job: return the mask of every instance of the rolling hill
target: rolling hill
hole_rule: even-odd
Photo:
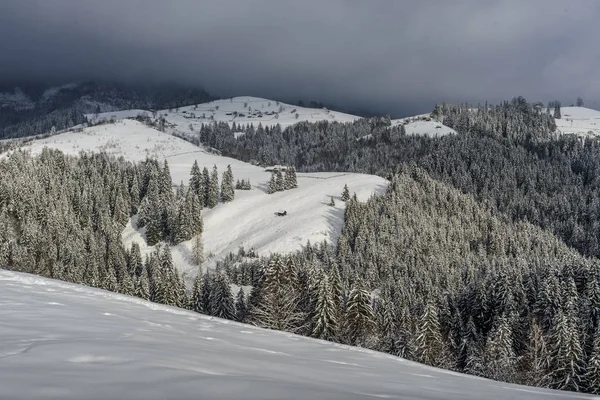
[[[343,224],[344,203],[338,200],[345,184],[363,201],[373,194],[382,191],[387,184],[383,178],[370,175],[347,173],[298,173],[298,188],[273,194],[267,194],[267,186],[272,174],[263,168],[212,153],[171,135],[157,131],[137,121],[123,120],[115,123],[86,128],[79,132],[69,132],[30,142],[25,148],[37,155],[45,147],[58,149],[68,154],[76,155],[83,151],[104,152],[136,162],[151,157],[168,161],[174,184],[188,183],[192,165],[196,159],[200,168],[217,166],[220,174],[231,164],[234,179],[249,179],[253,188],[248,191],[236,191],[235,201],[203,211],[205,252],[209,257],[208,265],[243,246],[248,250],[252,248],[259,254],[295,251],[308,242],[335,241],[340,232]],[[172,248],[174,260],[181,272],[195,272],[196,268],[191,262],[191,242],[186,242]],[[135,240],[141,245],[143,252],[148,253],[154,249],[144,245],[145,241],[142,231],[135,229],[135,221],[131,221],[123,233],[124,244],[128,246]],[[287,217],[277,217],[275,213],[281,210],[287,210]],[[328,206],[331,196],[338,199],[335,207]]]

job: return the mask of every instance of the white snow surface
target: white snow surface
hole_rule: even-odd
[[[415,116],[399,119],[392,120],[392,126],[404,125],[405,129],[407,135],[414,135],[434,137],[438,137],[453,134],[457,134],[455,130],[442,124],[434,120],[426,120],[431,118],[429,113]]]
[[[380,193],[386,188],[386,181],[382,178],[370,175],[347,173],[298,173],[298,188],[269,195],[266,192],[271,173],[260,167],[211,153],[179,138],[163,133],[131,119],[115,123],[86,128],[81,132],[68,132],[32,142],[24,147],[37,155],[45,147],[58,149],[68,154],[76,155],[83,151],[103,151],[133,161],[142,161],[148,156],[168,161],[174,184],[188,184],[192,165],[196,159],[200,168],[207,167],[210,171],[215,164],[220,174],[231,164],[234,180],[249,179],[253,187],[250,191],[236,190],[234,201],[203,211],[205,253],[209,258],[204,266],[208,267],[231,252],[236,252],[241,245],[247,250],[254,248],[259,255],[267,255],[272,252],[286,253],[298,250],[308,242],[317,243],[326,240],[333,243],[341,232],[345,204],[340,199],[344,184],[364,202],[374,193]],[[191,242],[185,242],[172,248],[174,262],[181,271],[193,276],[198,268],[192,262]],[[133,241],[139,242],[143,255],[152,251],[154,247],[146,246],[143,232],[135,228],[135,217],[127,226],[123,233],[124,246],[130,246]],[[287,210],[287,217],[278,217],[274,213]],[[330,196],[334,196],[336,207],[329,206]]]
[[[419,399],[423,400],[516,399],[599,399],[592,396],[507,384],[436,369],[388,355],[240,324],[105,291],[0,269],[0,398],[15,400],[86,400],[135,399],[145,400],[184,399],[243,399],[247,400],[290,399]]]
[[[563,134],[571,134],[583,137],[596,137],[600,136],[600,111],[583,107],[561,107],[561,119],[555,119],[558,130]]]
[[[158,111],[175,130],[186,132],[190,131],[189,127],[191,124],[195,131],[199,130],[202,125],[211,124],[215,122],[227,122],[230,126],[234,123],[239,126],[246,126],[252,124],[256,127],[261,123],[263,127],[279,125],[283,128],[302,121],[315,122],[321,121],[340,122],[351,122],[361,118],[360,117],[330,110],[301,107],[262,98],[247,96],[229,98],[196,105],[192,105],[170,110],[162,110]],[[107,120],[116,115],[119,118],[134,117],[144,110],[127,110],[119,112],[109,112],[96,115],[92,114],[86,115],[91,121]],[[146,114],[153,115],[148,110]]]

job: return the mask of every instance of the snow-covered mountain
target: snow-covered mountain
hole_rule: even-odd
[[[347,173],[298,173],[298,188],[272,194],[266,192],[271,173],[260,167],[211,153],[179,138],[158,131],[134,120],[123,120],[115,123],[86,128],[81,132],[69,132],[30,142],[25,148],[37,155],[45,146],[58,149],[68,154],[76,155],[83,151],[106,152],[133,161],[140,161],[150,157],[168,161],[174,184],[188,184],[192,165],[196,159],[200,168],[207,167],[210,171],[215,164],[220,174],[231,164],[234,179],[250,180],[253,189],[246,191],[237,190],[235,201],[203,211],[205,253],[211,256],[209,262],[218,260],[242,246],[247,250],[254,248],[258,254],[266,255],[272,252],[288,252],[297,250],[308,242],[315,243],[325,240],[332,242],[337,239],[343,224],[344,203],[338,200],[346,183],[351,193],[355,192],[360,200],[365,201],[370,195],[383,191],[387,182],[382,178],[370,175]],[[176,265],[183,272],[195,272],[196,268],[191,261],[191,242],[185,242],[173,248],[173,257]],[[124,245],[129,246],[134,240],[141,245],[144,252],[151,252],[153,248],[145,245],[143,233],[135,228],[135,221],[131,221],[123,233]],[[277,217],[274,212],[287,210],[287,217]],[[332,195],[337,200],[335,208],[328,204]]]
[[[140,299],[29,275],[0,270],[0,398],[13,400],[72,399],[106,400],[113,399],[261,399],[453,399],[593,399],[598,397],[501,383],[428,367],[385,354],[306,338],[283,332],[271,331],[144,301]]]

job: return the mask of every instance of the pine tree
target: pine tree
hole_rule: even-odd
[[[600,327],[598,327],[594,333],[591,349],[586,365],[586,371],[584,376],[585,390],[587,393],[600,394]]]
[[[274,172],[271,175],[271,177],[268,186],[268,193],[271,194],[272,194],[278,191],[277,184],[276,176]]]
[[[139,297],[146,300],[150,300],[150,295],[148,275],[146,269],[144,268],[139,276],[136,281],[135,286],[135,296]]]
[[[241,322],[245,322],[246,317],[247,313],[247,308],[245,294],[243,290],[243,288],[240,288],[237,294],[236,299],[235,307],[236,315],[236,321]]]
[[[571,390],[576,391],[580,388],[583,372],[583,350],[581,346],[579,334],[577,327],[572,316],[567,316],[561,309],[556,314],[550,336],[551,360],[549,382],[551,388],[562,390]]]
[[[561,119],[561,106],[560,102],[556,101],[554,104],[554,118],[557,119]]]
[[[271,329],[294,332],[298,329],[304,318],[304,316],[298,307],[299,301],[298,295],[291,281],[291,278],[282,258],[278,255],[274,255],[263,272],[261,281],[259,282],[260,302],[257,308],[252,310],[253,316],[253,322],[263,327]]]
[[[229,202],[233,200],[235,195],[235,190],[233,180],[233,176],[230,164],[228,165],[226,170],[223,174],[222,178],[221,191],[221,198],[222,202]]]
[[[488,337],[484,352],[485,376],[491,379],[505,381],[513,381],[515,372],[515,366],[517,358],[513,348],[513,333],[509,319],[504,316],[500,316]]]
[[[283,189],[279,189],[282,190],[287,190],[291,189],[299,187],[298,186],[297,181],[297,177],[295,167],[291,166],[286,169],[285,174]]]
[[[205,196],[204,184],[204,180],[202,174],[198,165],[197,161],[194,161],[193,167],[192,167],[190,175],[191,175],[189,182],[189,187],[200,200],[202,204]]]
[[[210,295],[210,303],[211,315],[220,318],[228,319],[232,320],[235,319],[235,309],[233,296],[226,276],[222,273],[217,273],[214,278],[212,288]]]
[[[345,202],[349,200],[350,198],[349,188],[348,188],[347,184],[345,184],[343,190],[341,197],[342,201]]]
[[[212,171],[208,188],[207,200],[206,205],[210,208],[214,208],[218,204],[219,200],[219,191],[218,170],[215,164]]]
[[[375,326],[375,319],[371,303],[371,295],[363,286],[361,278],[355,278],[355,282],[353,287],[350,292],[348,300],[346,318],[346,340],[352,345],[363,347],[369,343],[369,340]]]
[[[285,190],[285,183],[284,178],[280,170],[278,168],[275,172],[275,190],[277,191],[281,191]]]
[[[196,277],[195,277],[192,291],[192,295],[190,299],[190,310],[198,312],[201,312],[201,295],[202,275],[202,271],[199,267]]]
[[[415,347],[414,351],[418,361],[425,364],[438,367],[445,367],[448,363],[448,353],[441,333],[437,307],[434,301],[430,299],[426,304],[422,315],[418,323],[415,341]]]
[[[336,317],[337,311],[333,297],[333,293],[327,275],[324,275],[319,284],[319,290],[313,324],[314,327],[311,336],[317,338],[327,340],[335,340],[337,335],[337,321]]]
[[[202,201],[203,206],[208,206],[209,200],[210,191],[211,183],[211,179],[209,171],[207,167],[204,167],[202,174],[202,186],[204,190]]]

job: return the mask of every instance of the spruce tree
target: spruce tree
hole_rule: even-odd
[[[348,188],[347,184],[345,184],[343,190],[341,197],[342,201],[345,202],[349,200],[350,198],[349,188]]]
[[[268,186],[268,193],[271,194],[272,194],[278,191],[277,184],[276,176],[274,172],[271,175],[271,177]]]
[[[348,300],[346,318],[346,339],[348,343],[356,346],[365,347],[368,343],[375,326],[375,319],[371,303],[371,295],[364,287],[361,278],[355,278],[354,286],[351,289]]]
[[[284,178],[280,170],[278,168],[275,172],[275,191],[281,191],[285,190],[285,183]]]
[[[213,168],[210,178],[208,189],[207,200],[206,205],[210,208],[214,208],[218,204],[219,200],[219,190],[218,171],[216,165]]]
[[[418,323],[415,341],[415,347],[414,351],[418,361],[425,364],[437,367],[443,367],[448,365],[448,355],[446,347],[442,337],[437,307],[434,301],[430,299],[426,304],[424,310]]]
[[[336,305],[333,298],[333,293],[329,281],[328,276],[324,275],[319,284],[319,291],[316,306],[313,324],[312,337],[327,340],[335,340],[337,335],[337,324],[336,313],[337,315]]]
[[[221,188],[221,198],[222,202],[229,202],[233,200],[235,195],[235,190],[234,186],[232,170],[230,165],[228,165],[227,170],[223,172]]]
[[[236,299],[235,307],[236,317],[236,321],[241,322],[245,322],[247,313],[247,309],[245,293],[244,294],[243,288],[240,288],[237,294]]]
[[[235,320],[235,309],[233,296],[226,276],[222,273],[217,273],[214,278],[209,300],[210,302],[211,315],[220,318]]]
[[[285,173],[284,184],[283,186],[285,190],[293,189],[298,187],[297,180],[296,172],[295,167],[291,166],[286,169]]]

